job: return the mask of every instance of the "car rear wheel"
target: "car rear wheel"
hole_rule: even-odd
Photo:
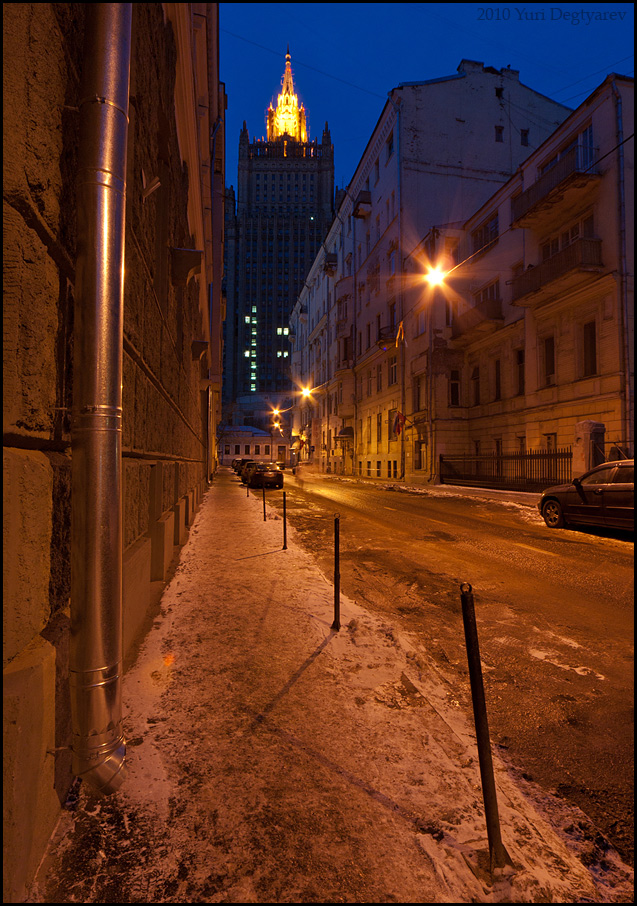
[[[565,523],[562,507],[558,501],[553,499],[549,499],[544,504],[542,510],[542,515],[548,528],[557,528],[564,527]]]

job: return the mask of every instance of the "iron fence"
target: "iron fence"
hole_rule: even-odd
[[[531,450],[515,453],[475,455],[471,454],[449,455],[441,454],[439,473],[441,483],[528,491],[540,491],[549,486],[570,482],[572,478],[572,448],[568,447],[554,450]]]

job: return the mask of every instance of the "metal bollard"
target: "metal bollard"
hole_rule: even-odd
[[[286,513],[286,493],[284,490],[283,495],[283,550],[287,550],[287,536]]]
[[[460,587],[463,619],[466,643],[479,762],[487,827],[491,874],[496,866],[500,868],[513,864],[507,850],[502,843],[487,716],[472,589],[471,584],[463,583]]]
[[[266,502],[265,487],[265,483],[263,486],[263,518],[265,522],[266,520]]]
[[[340,518],[337,513],[334,518],[334,541],[335,545],[334,568],[334,620],[331,628],[336,631],[340,631],[340,537],[339,539],[340,532],[339,528]]]

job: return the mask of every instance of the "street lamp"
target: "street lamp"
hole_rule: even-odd
[[[424,278],[428,282],[430,286],[434,287],[441,286],[449,272],[445,271],[438,265],[431,268]]]
[[[274,442],[273,431],[278,430],[282,437],[285,437],[283,426],[282,414],[293,410],[297,408],[298,402],[286,408],[275,407],[272,411],[272,415],[273,421],[271,425],[271,431],[272,439]],[[304,387],[300,390],[300,395],[305,399],[310,399],[312,391],[310,387]],[[292,446],[291,444],[292,430],[289,425],[285,428],[289,433],[290,451],[292,456]],[[298,395],[299,391],[295,391]]]

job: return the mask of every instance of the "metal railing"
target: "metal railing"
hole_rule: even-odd
[[[440,483],[529,491],[540,491],[549,486],[569,482],[572,478],[572,448],[568,447],[552,451],[544,450],[532,450],[516,453],[474,455],[470,454],[451,455],[441,454],[439,462]]]
[[[575,241],[540,264],[530,268],[520,275],[512,279],[512,301],[519,299],[532,292],[536,292],[549,283],[578,268],[594,268],[603,266],[601,252],[602,240],[598,239],[580,238]]]
[[[573,149],[558,160],[553,167],[543,174],[525,191],[519,197],[512,199],[512,218],[514,222],[524,216],[537,204],[543,200],[564,181],[574,175],[598,176],[599,170],[595,162],[598,155],[598,148],[578,147]]]

